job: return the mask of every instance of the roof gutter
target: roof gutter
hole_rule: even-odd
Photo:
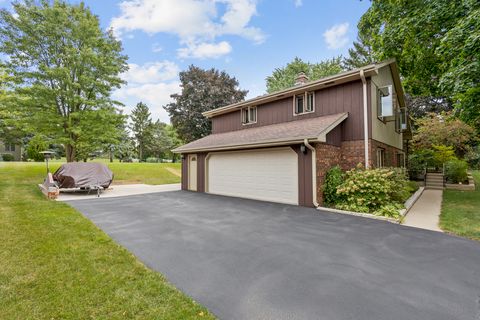
[[[304,139],[304,144],[307,148],[311,150],[312,156],[312,195],[313,203],[315,207],[319,207],[319,205],[317,197],[317,189],[316,168],[316,152],[315,148],[311,145],[310,144],[307,138]]]
[[[288,145],[299,144],[303,143],[304,139],[300,138],[301,139],[289,140],[273,141],[261,143],[246,144],[238,145],[228,145],[217,147],[194,148],[190,149],[179,149],[179,148],[171,150],[174,153],[186,153],[205,152],[209,152],[229,150],[236,150],[258,148],[262,148],[267,147]],[[311,138],[312,141],[318,138]],[[322,141],[318,140],[321,142],[326,142]]]
[[[367,89],[367,83],[363,69],[361,69],[360,72],[360,77],[362,81],[363,85],[363,107],[364,129],[364,150],[365,164],[365,168],[368,169],[369,167],[369,143],[368,116],[368,110]]]

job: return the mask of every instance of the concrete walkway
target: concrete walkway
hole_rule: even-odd
[[[442,232],[444,232],[438,227],[439,222],[439,218],[441,211],[442,198],[443,190],[438,190],[426,189],[417,201],[410,210],[404,220],[404,225],[419,228]]]
[[[177,191],[181,189],[180,184],[149,185],[143,184],[130,184],[126,185],[112,185],[106,190],[102,191],[100,198],[104,198],[121,197],[135,195],[152,193],[172,191]],[[97,198],[96,192],[92,192],[89,194],[86,192],[61,192],[56,201],[65,201],[78,200],[93,199]]]

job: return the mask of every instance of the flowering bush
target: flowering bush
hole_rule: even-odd
[[[405,174],[402,170],[389,168],[365,169],[358,167],[349,171],[345,174],[344,181],[337,189],[337,194],[340,200],[335,206],[340,209],[360,212],[371,213],[379,215],[398,218],[399,214],[398,209],[402,208],[402,204],[409,195],[408,181]]]

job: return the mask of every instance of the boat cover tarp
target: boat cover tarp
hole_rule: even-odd
[[[87,188],[100,186],[107,189],[113,180],[113,173],[107,166],[101,163],[85,162],[73,162],[64,164],[53,174],[53,178],[57,183],[60,188]]]

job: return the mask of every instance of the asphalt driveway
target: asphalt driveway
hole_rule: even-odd
[[[450,319],[480,320],[480,243],[430,231],[417,229],[365,218],[329,213],[307,208],[182,191],[177,191],[126,197],[71,201],[71,205],[78,209],[119,243],[132,252],[148,266],[162,273],[177,287],[210,310],[221,319],[345,319],[368,320],[383,319],[412,319],[433,320]]]

